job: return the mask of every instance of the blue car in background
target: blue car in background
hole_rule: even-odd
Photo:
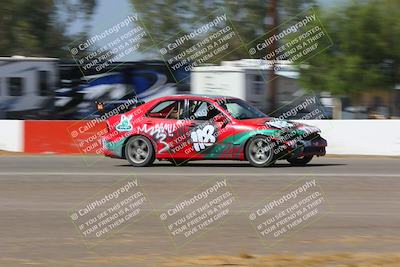
[[[190,88],[190,73],[182,69],[173,72],[166,63],[162,61],[146,61],[140,62],[115,63],[101,73],[89,73],[84,77],[75,63],[60,64],[60,76],[62,83],[62,88],[56,90],[55,109],[55,114],[62,119],[80,119],[85,118],[89,119],[100,116],[94,104],[95,101],[106,103],[119,103],[132,99],[136,99],[139,101],[148,101],[155,98],[163,96],[189,92]]]

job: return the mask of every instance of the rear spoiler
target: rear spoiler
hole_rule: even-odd
[[[96,101],[94,102],[96,106],[97,111],[102,115],[103,114],[114,109],[118,110],[118,114],[122,114],[145,103],[144,101],[133,100],[131,99],[129,100],[122,100],[102,101]]]

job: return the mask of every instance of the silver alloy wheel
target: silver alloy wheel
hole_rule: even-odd
[[[250,144],[249,151],[249,155],[252,161],[258,164],[264,164],[269,161],[270,161],[272,150],[269,145],[265,138],[255,138],[257,139],[252,140]]]
[[[139,137],[129,144],[128,149],[128,155],[130,158],[134,163],[140,164],[146,161],[150,154],[149,152],[149,148],[147,143],[143,138]]]

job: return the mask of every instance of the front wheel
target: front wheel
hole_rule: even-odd
[[[274,164],[274,154],[273,149],[269,143],[267,138],[264,136],[254,136],[247,144],[245,150],[246,158],[252,166],[257,167],[262,167],[269,166]]]
[[[290,158],[286,160],[294,166],[304,166],[312,160],[313,156],[303,156],[305,157],[297,158]]]
[[[125,156],[131,165],[135,167],[143,167],[152,165],[155,159],[155,154],[153,146],[150,140],[143,136],[133,136],[127,141],[125,148]]]

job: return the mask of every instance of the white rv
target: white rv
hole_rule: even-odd
[[[47,113],[51,112],[54,92],[59,80],[58,67],[58,59],[54,58],[35,58],[19,56],[13,56],[11,57],[0,57],[0,118],[34,118],[40,116],[45,117]]]
[[[268,102],[270,90],[269,91],[270,71],[272,65],[267,61],[255,59],[245,59],[234,61],[224,61],[219,65],[212,65],[195,67],[192,71],[191,78],[191,92],[195,94],[205,94],[222,95],[238,97],[248,101],[253,105],[264,111],[270,110],[270,103]],[[301,96],[304,92],[299,85],[298,80],[298,73],[289,61],[278,61],[275,66],[278,92],[277,90],[276,101],[279,106],[291,102],[296,95]]]
[[[60,60],[56,58],[43,58],[16,56],[10,57],[0,57],[0,118],[13,119],[79,119],[98,115],[93,101],[102,101],[125,100],[138,97],[142,100],[148,100],[160,96],[174,94],[178,91],[188,91],[189,87],[188,81],[189,73],[179,70],[171,73],[165,61],[115,62],[100,72],[92,70],[84,74],[77,63],[67,60]],[[179,77],[184,81],[177,84],[174,77]]]

